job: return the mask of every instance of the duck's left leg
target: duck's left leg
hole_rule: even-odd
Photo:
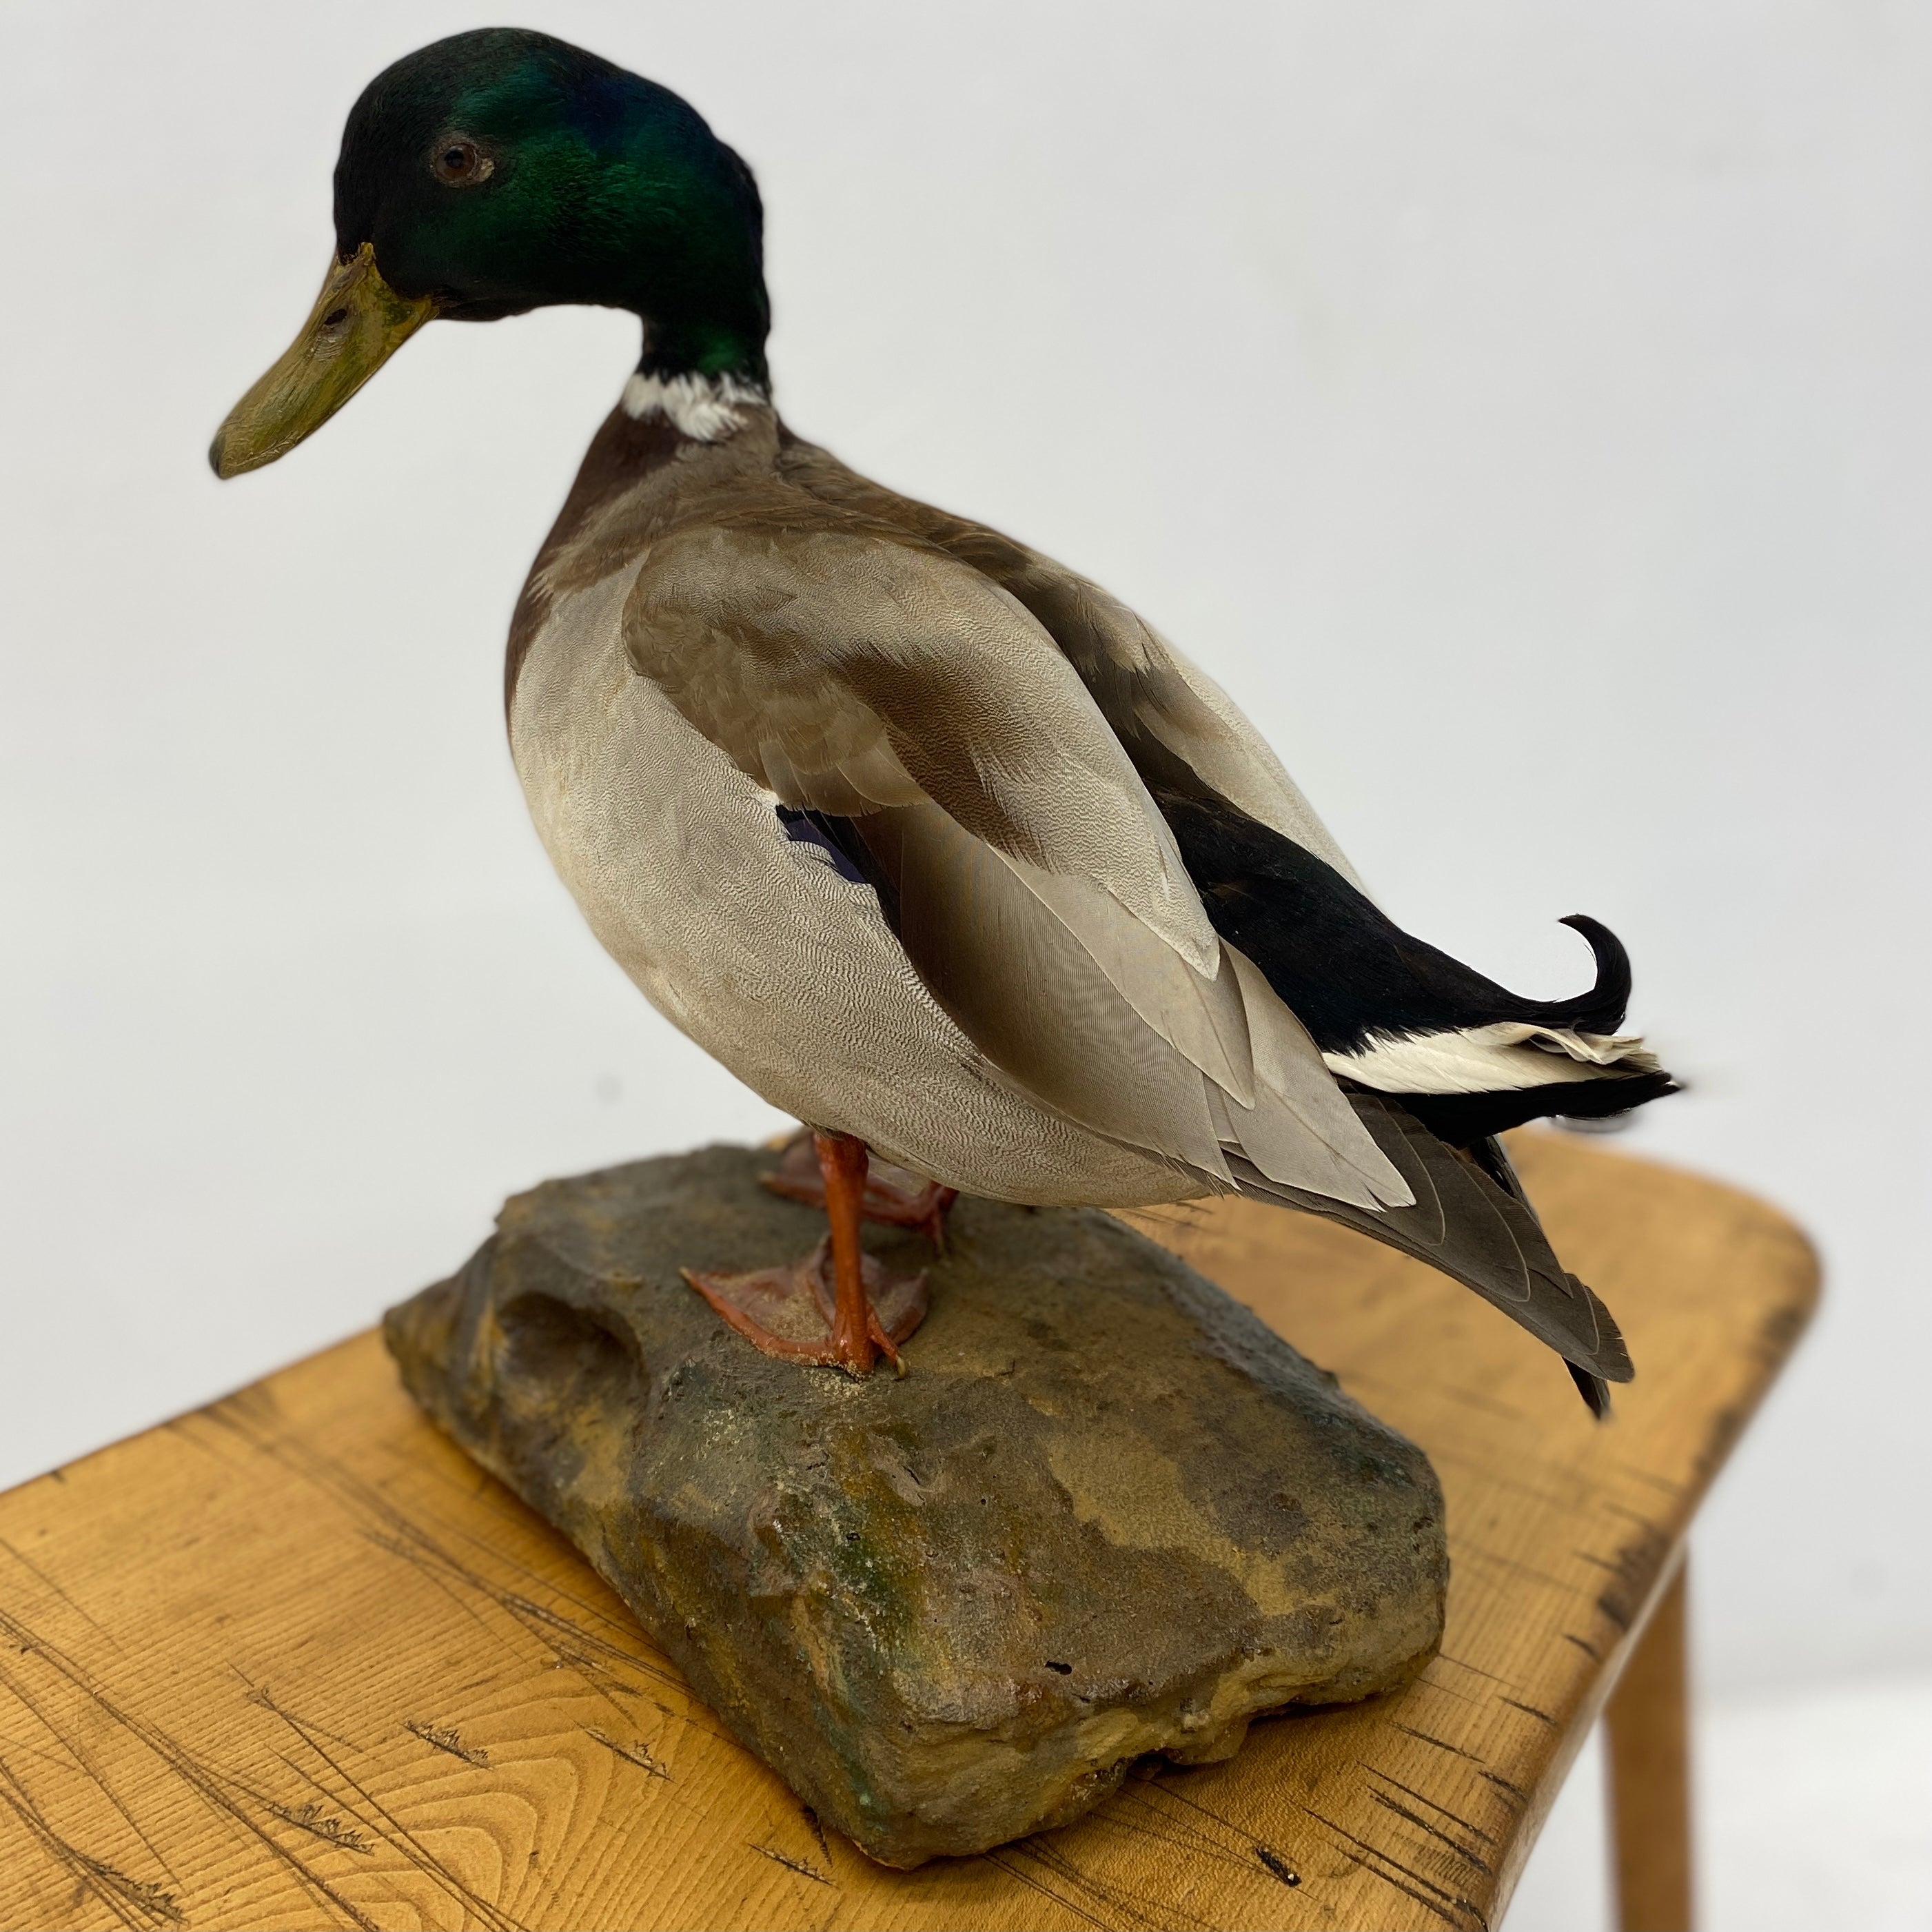
[[[881,1224],[917,1228],[926,1234],[938,1256],[945,1255],[946,1220],[958,1196],[958,1190],[921,1179],[903,1168],[869,1156],[861,1192],[862,1218]],[[778,1168],[761,1177],[762,1184],[773,1193],[810,1205],[829,1208],[827,1187],[813,1134],[800,1134],[784,1147]]]
[[[868,1373],[880,1350],[904,1373],[897,1347],[917,1328],[928,1306],[925,1275],[892,1275],[860,1247],[869,1154],[862,1140],[844,1134],[814,1132],[811,1144],[820,1172],[823,1202],[830,1224],[828,1236],[802,1262],[736,1275],[682,1270],[685,1277],[729,1325],[767,1354],[807,1363],[840,1365],[856,1375]]]

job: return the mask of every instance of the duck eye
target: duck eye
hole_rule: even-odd
[[[430,158],[430,170],[443,184],[452,186],[473,186],[488,178],[494,170],[494,161],[472,141],[464,137],[449,137],[438,143]]]

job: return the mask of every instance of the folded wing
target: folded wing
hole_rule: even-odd
[[[944,553],[797,509],[761,518],[741,503],[733,520],[670,532],[653,544],[625,610],[626,645],[634,668],[789,811],[842,824],[841,846],[863,860],[920,974],[968,1034],[1008,1076],[1066,1116],[1184,1168],[1208,1188],[1233,1188],[1230,1154],[1271,1178],[1368,1210],[1409,1198],[1408,1185],[1344,1099],[1306,1030],[1258,973],[1213,930],[1164,819],[1064,654],[1017,601]]]

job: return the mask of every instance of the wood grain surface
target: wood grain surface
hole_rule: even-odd
[[[1453,1576],[1443,1652],[1407,1690],[1364,1704],[1264,1722],[1234,1761],[1199,1769],[1149,1767],[1085,1822],[974,1858],[894,1874],[822,1831],[778,1780],[725,1734],[576,1554],[437,1434],[407,1402],[374,1336],[362,1335],[224,1400],[0,1496],[0,1924],[9,1928],[1338,1928],[1481,1927],[1495,1923],[1572,1757],[1676,1564],[1694,1509],[1804,1325],[1817,1274],[1804,1240],[1773,1210],[1732,1190],[1550,1134],[1514,1148],[1560,1251],[1618,1312],[1640,1368],[1610,1426],[1594,1426],[1554,1358],[1463,1289],[1366,1240],[1304,1216],[1236,1202],[1144,1222],[1430,1453],[1447,1491]]]
[[[1682,1567],[1664,1592],[1605,1708],[1609,1796],[1614,1822],[1612,1874],[1620,1932],[1688,1932],[1695,1918],[1687,1660],[1687,1587]]]

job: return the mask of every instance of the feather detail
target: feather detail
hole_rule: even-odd
[[[1112,896],[1082,878],[1048,872],[1019,859],[1002,854],[1003,861],[1031,894],[1078,939],[1085,952],[1144,1023],[1244,1108],[1255,1106],[1252,1050],[1241,989],[1218,944],[1212,977],[1198,970]]]
[[[1587,1376],[1613,1382],[1628,1382],[1634,1373],[1627,1349],[1610,1312],[1586,1285],[1562,1268],[1499,1147],[1492,1142],[1478,1154],[1447,1147],[1402,1106],[1375,1094],[1350,1096],[1357,1113],[1416,1193],[1414,1206],[1367,1214],[1354,1205],[1280,1186],[1236,1160],[1229,1162],[1243,1192],[1273,1199],[1339,1221],[1440,1269],[1473,1289]]]
[[[1537,1119],[1554,1117],[1569,1121],[1613,1120],[1644,1104],[1681,1090],[1671,1075],[1659,1071],[1472,1094],[1405,1094],[1399,1096],[1405,1108],[1439,1138],[1455,1146],[1473,1149],[1490,1138]]]
[[[1234,1185],[1226,1156],[1232,1151],[1269,1178],[1374,1210],[1384,1202],[1406,1203],[1408,1190],[1324,1067],[1312,1042],[1254,968],[1232,948],[1219,948],[1214,976],[1196,975],[1102,891],[1062,885],[1043,895],[1021,865],[992,850],[931,804],[871,814],[850,827],[868,853],[908,958],[943,1007],[987,1057],[1037,1100],[1108,1137],[1180,1164],[1216,1190]]]
[[[1324,1190],[1341,1198],[1357,1198],[1364,1187],[1378,1206],[1403,1208],[1414,1204],[1413,1187],[1376,1144],[1372,1135],[1363,1135],[1359,1115],[1332,1080],[1322,1080],[1320,1052],[1304,1027],[1246,956],[1224,942],[1224,952],[1234,969],[1250,1024],[1258,1100],[1252,1114],[1231,1114],[1239,1147],[1263,1173],[1277,1179],[1287,1178],[1292,1147],[1314,1142],[1327,1149],[1352,1185],[1345,1189],[1332,1183]],[[1283,1127],[1292,1120],[1294,1132],[1284,1137]]]
[[[1573,1382],[1594,1417],[1600,1422],[1610,1420],[1612,1408],[1610,1386],[1606,1379],[1567,1360],[1565,1364]]]
[[[710,444],[728,439],[741,427],[746,407],[770,407],[770,398],[764,389],[733,375],[710,376],[689,371],[668,377],[640,370],[629,376],[620,397],[620,409],[632,420],[644,420],[656,414],[666,417],[687,439]]]
[[[625,610],[625,638],[632,662],[698,729],[788,806],[847,814],[930,799],[973,836],[1045,873],[1092,882],[1110,895],[1197,972],[1214,974],[1219,944],[1166,823],[1070,665],[1036,623],[1006,594],[944,555],[841,526],[836,515],[805,498],[764,508],[754,494],[736,507],[731,520],[668,530],[652,544]]]
[[[1312,853],[1355,886],[1360,884],[1346,856],[1266,740],[1214,680],[1112,593],[1044,555],[982,524],[896,494],[854,471],[827,451],[785,432],[778,454],[781,473],[824,502],[864,514],[940,549],[1010,595],[1046,630],[1072,665],[1142,777],[1152,783],[1154,768],[1178,766],[1253,818]]]
[[[1660,1064],[1636,1035],[1605,1036],[1506,1021],[1490,1025],[1374,1040],[1355,1051],[1324,1052],[1324,1061],[1334,1073],[1379,1091],[1393,1094],[1460,1094],[1507,1090],[1656,1072]]]

